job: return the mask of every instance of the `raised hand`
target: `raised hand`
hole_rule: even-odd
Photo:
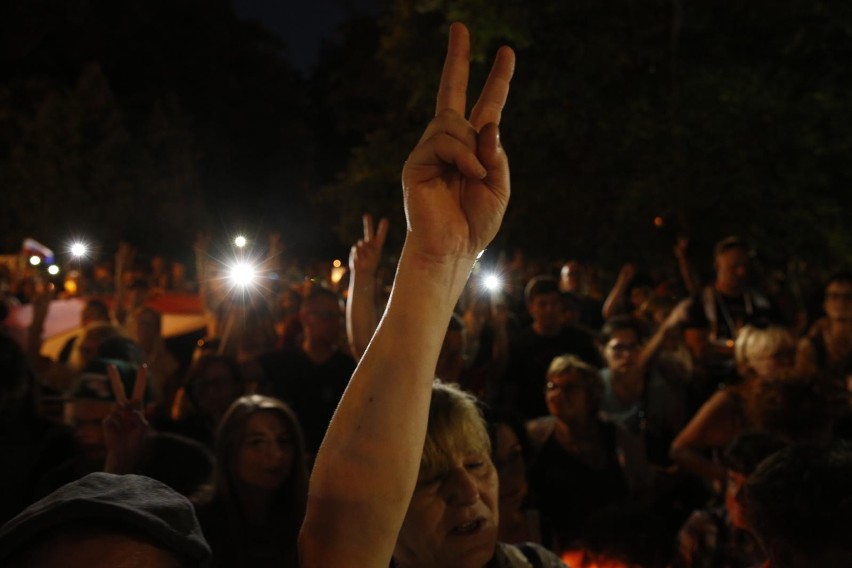
[[[636,273],[636,266],[631,263],[627,263],[622,266],[618,276],[618,281],[628,284],[632,281]]]
[[[384,243],[387,235],[389,224],[387,219],[383,218],[379,221],[378,228],[374,232],[373,219],[370,214],[363,214],[363,223],[364,237],[357,242],[351,249],[349,260],[350,269],[354,275],[374,276],[378,268]]]
[[[416,253],[438,262],[447,262],[462,258],[474,258],[493,238],[499,228],[509,200],[510,188],[508,160],[499,139],[498,125],[508,93],[515,60],[513,51],[506,46],[500,49],[477,102],[466,120],[466,95],[469,69],[470,43],[468,31],[463,24],[457,23],[451,26],[449,45],[438,92],[435,116],[409,157],[403,170],[403,188],[408,231],[407,246],[413,247]]]
[[[107,457],[104,468],[106,472],[119,474],[132,473],[139,461],[144,444],[149,432],[149,425],[142,412],[144,395],[147,378],[147,367],[142,365],[136,377],[132,397],[128,400],[116,366],[110,365],[107,369],[116,401],[114,406],[103,422]]]

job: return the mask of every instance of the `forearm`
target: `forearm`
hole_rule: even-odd
[[[629,282],[623,279],[619,278],[612,290],[611,290],[604,303],[602,310],[603,319],[608,319],[616,314],[617,305],[626,292]]]
[[[403,250],[392,294],[385,314],[354,374],[337,410],[320,449],[312,474],[306,519],[300,540],[304,567],[324,566],[346,557],[348,566],[378,565],[390,556],[417,479],[425,435],[435,367],[451,312],[472,266],[473,258],[440,263],[420,257],[406,246]],[[370,535],[369,546],[363,546],[363,535]],[[324,545],[334,543],[333,551]]]
[[[378,312],[375,300],[375,278],[371,275],[358,275],[353,271],[350,280],[346,308],[346,325],[347,335],[353,354],[357,357],[362,357],[378,325]]]
[[[673,446],[670,452],[671,459],[681,467],[685,471],[712,481],[716,481],[723,482],[726,477],[726,471],[723,466],[706,457],[699,451],[693,448]]]

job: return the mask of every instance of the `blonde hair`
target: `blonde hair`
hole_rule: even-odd
[[[747,325],[742,328],[737,335],[734,347],[737,369],[741,376],[745,376],[750,367],[750,362],[759,357],[772,354],[781,349],[795,349],[795,342],[791,334],[786,328],[779,326],[771,326],[764,328]]]
[[[490,457],[491,445],[485,421],[477,404],[476,398],[454,385],[436,379],[433,384],[431,402],[428,419],[427,432],[421,462],[421,471],[436,472],[448,470],[454,455],[460,453],[481,452]]]

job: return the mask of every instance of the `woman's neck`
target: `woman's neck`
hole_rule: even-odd
[[[246,485],[240,485],[237,490],[238,497],[242,512],[245,517],[251,524],[258,525],[266,525],[269,521],[273,506],[275,492]]]
[[[578,421],[571,421],[557,420],[554,434],[556,440],[560,446],[569,451],[574,451],[596,443],[599,437],[599,428],[596,421],[592,418]]]

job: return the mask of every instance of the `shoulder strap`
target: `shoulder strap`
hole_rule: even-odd
[[[534,568],[544,568],[544,564],[538,549],[530,543],[525,543],[518,545],[518,548],[524,555]]]
[[[710,337],[714,339],[718,336],[718,321],[716,305],[716,296],[715,289],[711,286],[707,286],[703,289],[702,296],[703,306],[706,317],[709,323],[710,331]]]

